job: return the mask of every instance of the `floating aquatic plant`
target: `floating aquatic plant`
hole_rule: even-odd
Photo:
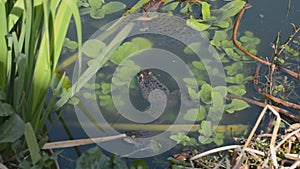
[[[191,17],[191,18],[187,20],[187,25],[188,25],[197,30],[201,31],[209,29],[210,27],[229,28],[232,22],[232,21],[231,17],[236,15],[244,6],[246,2],[241,0],[237,0],[229,2],[220,8],[219,9],[211,10],[209,5],[206,1],[201,3],[202,7],[201,13],[203,18],[197,19],[192,16]]]
[[[83,15],[88,14],[94,19],[100,19],[104,18],[107,14],[110,14],[118,12],[125,9],[126,7],[126,5],[124,3],[116,1],[109,2],[104,4],[102,1],[98,0],[90,0],[87,2],[79,1],[77,5],[84,8],[80,9],[80,14]]]

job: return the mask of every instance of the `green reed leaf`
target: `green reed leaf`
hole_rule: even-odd
[[[1,22],[0,37],[0,66],[0,75],[1,73],[0,80],[0,89],[4,89],[5,87],[6,81],[7,63],[7,58],[8,51],[7,47],[6,36],[8,33],[7,24],[7,20],[5,3],[0,3],[0,18]],[[8,72],[10,72],[9,70]]]
[[[35,164],[41,159],[40,150],[40,149],[36,140],[37,140],[36,135],[35,137],[35,133],[30,123],[26,123],[25,126],[25,133],[24,131],[25,138],[30,154],[33,164]]]

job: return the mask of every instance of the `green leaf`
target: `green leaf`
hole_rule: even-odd
[[[219,114],[223,113],[224,104],[224,100],[223,97],[220,92],[217,91],[213,91],[212,94],[212,102],[213,104],[211,109],[214,113]],[[214,118],[213,120],[215,120]]]
[[[115,77],[112,79],[117,78],[129,84],[132,79],[127,78],[139,71],[140,67],[134,63],[134,62],[130,60],[126,60],[123,64],[124,65],[119,66],[119,68],[117,69]]]
[[[211,39],[210,44],[216,47],[221,47],[221,45],[220,41],[212,40]]]
[[[4,101],[6,97],[6,95],[1,89],[0,91],[0,101]]]
[[[101,92],[106,95],[107,93],[108,95],[111,91],[111,84],[109,83],[103,83],[101,86],[102,89]]]
[[[225,139],[224,133],[216,133],[218,132],[214,133],[213,141],[216,145],[220,146],[224,144],[224,137]]]
[[[205,121],[207,120],[201,122],[201,123],[199,132],[205,136],[211,136],[213,132],[211,122],[209,121]]]
[[[214,40],[219,42],[220,41],[227,40],[227,35],[226,31],[215,31],[215,33],[213,39]]]
[[[224,144],[224,139],[217,138],[213,138],[213,142],[218,146],[220,146]]]
[[[192,11],[191,8],[191,4],[187,3],[181,3],[181,4],[180,8],[181,6],[180,13],[186,13]]]
[[[239,0],[236,0],[232,1],[226,4],[219,9],[225,12],[225,13],[223,17],[226,18],[234,16],[239,12],[240,12],[242,8],[243,8],[246,3],[246,1]]]
[[[199,121],[203,120],[206,116],[206,111],[204,107],[205,106],[201,106],[199,109],[195,108],[193,109],[189,109],[185,115],[184,113],[184,118],[185,120],[194,121]]]
[[[185,146],[196,146],[198,145],[197,141],[193,138],[191,138],[183,133],[182,132],[179,132],[175,135],[171,135],[170,138],[171,139],[177,142],[178,145],[179,143]]]
[[[77,2],[77,6],[80,7],[85,7],[86,8],[90,6],[90,4],[86,2],[79,0]]]
[[[249,31],[245,31],[245,36],[249,37],[253,37],[253,35],[254,37],[253,32]]]
[[[214,93],[215,92],[219,92],[223,98],[225,98],[227,94],[227,87],[225,86],[217,86],[213,88]]]
[[[258,38],[253,38],[251,41],[253,45],[257,45],[262,41]]]
[[[200,120],[198,121],[204,120],[204,119],[206,116],[206,108],[205,107],[200,105],[199,107],[199,111],[197,116],[197,120]]]
[[[181,141],[186,135],[184,134],[185,133],[179,132],[175,135],[171,135],[170,138],[171,139],[177,142],[178,145]]]
[[[162,6],[161,10],[166,11],[171,11],[176,9],[179,4],[179,2],[175,2],[167,3],[165,1],[163,8]]]
[[[118,12],[126,8],[126,5],[124,3],[116,1],[114,1],[104,4],[102,8],[101,9],[102,11],[103,9],[105,14],[109,14],[113,13]]]
[[[202,11],[200,12],[202,12],[203,20],[206,20],[210,18],[210,6],[207,2],[203,2],[201,3],[202,7]]]
[[[188,95],[190,99],[194,101],[197,100],[198,100],[198,95],[196,91],[190,87],[188,87]]]
[[[226,81],[230,83],[240,84],[244,84],[247,79],[245,78],[243,74],[237,74],[233,77],[228,77],[227,76]]]
[[[80,101],[77,97],[74,97],[70,98],[71,99],[67,102],[72,105],[76,105],[80,103]]]
[[[9,116],[15,113],[14,109],[13,108],[10,104],[2,102],[0,102],[0,117],[4,117]]]
[[[84,98],[89,99],[93,99],[95,96],[92,94],[87,92],[86,91],[83,95]]]
[[[199,142],[202,144],[208,144],[212,143],[213,139],[206,136],[201,136],[201,134],[198,138]]]
[[[153,44],[151,41],[145,38],[139,37],[135,37],[137,38],[134,38],[130,41],[134,43],[137,47],[138,45],[138,48],[139,50],[152,48]]]
[[[154,45],[148,39],[142,38],[138,37],[140,38],[135,38],[133,39],[129,42],[124,43],[120,46],[117,49],[112,55],[110,58],[110,61],[117,65],[118,65],[126,58],[131,56],[136,53],[144,50],[145,49],[151,48]],[[137,66],[133,64],[132,64],[132,66]]]
[[[212,87],[208,84],[203,84],[200,91],[198,93],[199,97],[205,104],[209,104],[212,103],[211,92],[212,94]]]
[[[228,28],[229,28],[230,24],[230,22],[229,21],[225,21],[221,20],[216,22],[215,21],[214,26],[216,26],[221,28],[225,28],[223,29]]]
[[[183,78],[183,80],[187,85],[188,86],[192,86],[196,83],[194,78]]]
[[[230,94],[231,93],[235,95],[241,96],[245,94],[246,93],[245,86],[243,85],[233,85],[228,87],[227,86],[227,90]]]
[[[88,0],[88,2],[92,8],[100,8],[102,5],[102,0]]]
[[[92,77],[97,73],[98,69],[102,67],[107,62],[110,57],[110,54],[115,51],[115,50],[125,38],[129,33],[132,29],[134,25],[133,23],[130,23],[124,27],[114,38],[103,51],[96,59],[96,61],[91,65],[83,73],[79,78],[74,84],[75,87],[68,91],[56,102],[55,109],[57,109],[61,107],[72,97],[73,97],[74,93],[78,92],[83,86],[83,85],[89,81],[91,77]]]
[[[144,160],[139,159],[135,159],[137,160],[132,161],[130,165],[130,169],[148,169],[149,168],[147,164]]]
[[[184,52],[184,53],[189,54],[193,54],[201,51],[199,51],[201,48],[201,43],[199,42],[195,42],[193,43],[192,43],[185,47]]]
[[[99,97],[100,101],[100,105],[106,107],[107,106],[111,106],[113,102],[112,99],[113,98],[109,95],[100,95]]]
[[[82,51],[86,56],[93,58],[95,58],[100,55],[101,51],[106,47],[106,44],[101,41],[100,41],[96,39],[92,39],[87,41],[83,44]]]
[[[24,123],[21,118],[16,114],[14,114],[11,116],[0,125],[0,143],[14,142],[18,139],[23,135],[25,126]]]
[[[37,137],[36,139],[35,133],[30,123],[29,122],[25,124],[25,133],[24,131],[25,138],[30,154],[31,158],[33,162],[33,164],[36,164],[41,158],[40,151],[37,141]]]
[[[192,65],[197,69],[200,70],[206,70],[206,68],[204,64],[202,62],[198,61],[192,61]]]
[[[246,36],[242,36],[241,38],[240,36],[240,41],[245,43],[249,41],[250,39],[250,38]]]
[[[248,103],[242,100],[235,99],[234,98],[230,104],[226,104],[225,107],[225,111],[229,113],[234,113],[236,111],[240,111],[245,109],[249,107],[250,107]]]
[[[281,84],[276,86],[275,87],[276,92],[277,91],[281,91],[284,92],[284,88],[285,89],[283,85]]]
[[[77,48],[77,42],[75,41],[70,40],[69,38],[65,38],[64,45],[65,46],[68,48],[73,50]]]
[[[224,48],[229,48],[234,47],[234,45],[231,40],[224,40],[221,42],[221,46]]]
[[[243,68],[243,63],[241,62],[234,62],[231,66],[227,66],[226,65],[225,70],[227,70],[227,74],[230,75],[235,75],[239,73],[240,73]]]
[[[229,56],[230,56],[234,55],[234,51],[233,48],[226,48],[224,49],[226,54]]]
[[[117,78],[113,78],[112,81],[112,83],[116,85],[117,86],[122,86],[128,84],[126,82],[121,79]]]
[[[135,6],[133,6],[128,10],[125,12],[125,16],[126,15],[133,13],[142,8],[145,4],[149,2],[149,0],[142,0],[138,1],[138,2],[133,5]]]
[[[98,146],[94,146],[96,147],[90,149],[83,153],[81,155],[76,161],[76,169],[91,169],[100,168],[123,169],[127,169],[127,167],[123,160],[122,160],[118,157],[114,156],[111,158],[108,157],[102,153],[100,148]]]
[[[101,19],[105,17],[105,11],[101,9],[94,9],[92,8],[90,12],[90,16],[94,19]]]
[[[211,25],[199,22],[198,20],[192,19],[188,19],[186,22],[188,26],[189,26],[194,29],[198,31],[203,31],[209,28]]]
[[[201,126],[198,132],[201,134],[198,138],[198,141],[203,144],[208,144],[212,142],[213,141],[211,137],[213,133],[212,126],[211,127],[211,122],[209,121],[202,121],[201,124]]]

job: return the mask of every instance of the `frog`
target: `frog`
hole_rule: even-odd
[[[151,106],[146,108],[146,112],[151,116],[155,118],[158,118],[164,111],[165,110],[169,110],[175,107],[179,103],[180,99],[180,93],[177,89],[171,92],[170,91],[167,86],[164,85],[156,76],[152,71],[148,69],[144,69],[137,74],[137,79],[140,90],[143,97],[150,105]]]

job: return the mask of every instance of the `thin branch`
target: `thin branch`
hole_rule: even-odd
[[[251,104],[252,104],[262,107],[264,107],[268,104],[261,102],[255,100],[240,96],[238,96],[228,93],[227,96],[228,98],[232,98],[236,99],[243,100]],[[286,110],[273,105],[271,106],[277,111],[283,115],[288,117],[298,122],[300,122],[300,117],[297,116]]]
[[[270,66],[271,64],[271,63],[265,60],[264,60],[253,54],[243,47],[240,44],[237,40],[237,34],[239,25],[243,15],[246,9],[248,9],[252,7],[252,6],[248,4],[244,6],[238,15],[238,17],[235,23],[233,31],[233,35],[232,39],[235,46],[244,53],[255,60],[265,65]],[[296,78],[300,78],[300,74],[290,70],[286,68],[279,68],[283,71],[287,73]]]

